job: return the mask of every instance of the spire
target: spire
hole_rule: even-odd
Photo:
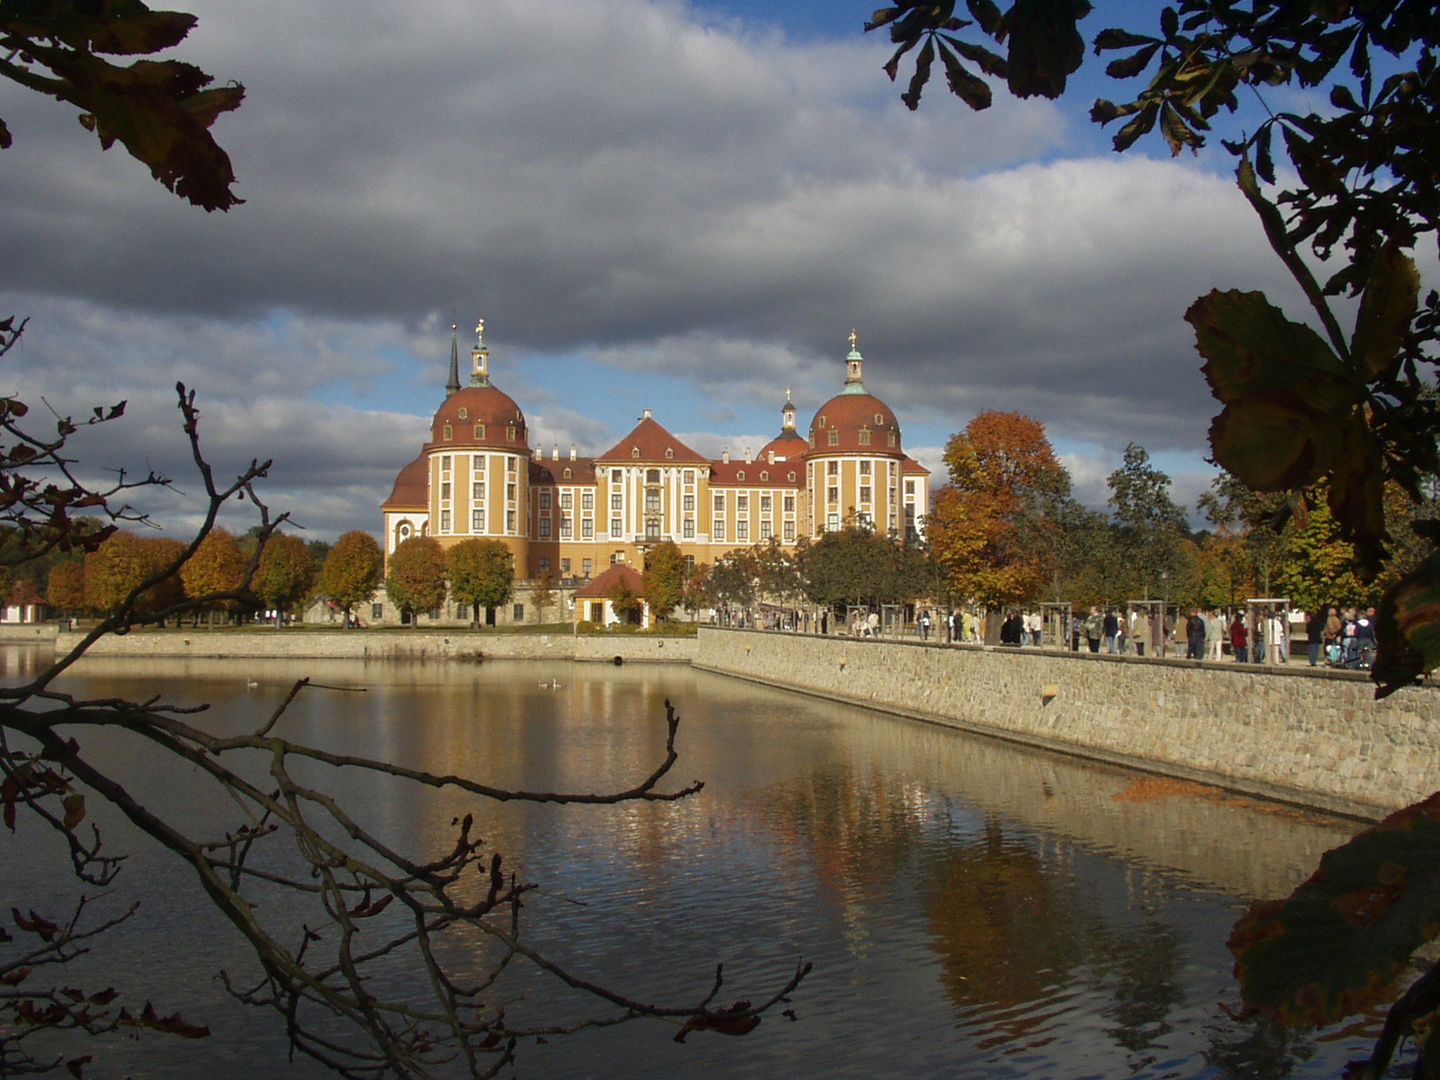
[[[460,387],[458,361],[458,340],[456,324],[452,324],[452,344],[450,353],[449,376],[446,386],[446,392],[448,396],[458,391]]]
[[[862,357],[856,345],[857,333],[853,327],[849,337],[851,347],[846,359],[846,374],[845,383],[842,393],[847,394],[869,394],[863,385],[862,372]]]
[[[782,437],[795,434],[796,420],[796,410],[791,398],[791,388],[787,386],[786,391],[786,400],[782,410]]]
[[[472,376],[469,383],[469,387],[487,387],[491,386],[488,374],[488,350],[483,343],[484,320],[480,319],[476,325],[477,343],[472,352]]]

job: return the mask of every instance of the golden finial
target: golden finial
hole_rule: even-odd
[[[475,330],[477,337],[477,345],[483,345],[484,318],[478,320]]]
[[[852,326],[852,330],[849,335],[849,340],[852,352],[856,350],[857,334],[856,330]]]

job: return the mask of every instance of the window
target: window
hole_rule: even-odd
[[[736,500],[736,508],[738,513],[748,513],[748,495],[744,494],[738,494]]]
[[[625,561],[624,554],[624,550],[613,552],[609,561],[612,566]]]
[[[719,512],[723,512],[725,507],[725,497],[724,493],[718,493],[713,496],[714,511]]]
[[[868,460],[862,460],[859,464],[859,471],[860,475],[865,476],[871,475],[871,470],[872,462]]]
[[[793,470],[788,473],[788,480],[792,482],[796,481],[796,474]]]
[[[399,536],[401,541],[409,538],[411,534],[411,527],[407,522],[399,527]]]
[[[826,427],[826,417],[822,415],[818,417],[817,423],[818,427],[822,428]]]
[[[611,469],[611,483],[617,485],[621,483],[623,479],[623,471],[620,469]]]
[[[452,455],[443,455],[441,461],[441,467],[442,475],[449,475],[452,470]]]
[[[793,513],[795,510],[795,497],[792,495],[787,495],[783,497],[783,509],[785,513]]]
[[[460,420],[464,420],[468,419],[468,409],[462,406],[458,411],[458,417]]]
[[[746,474],[744,470],[737,470],[737,479],[741,481],[745,480]]]
[[[660,509],[660,488],[647,488],[645,491],[645,510],[648,512],[658,512]]]
[[[550,562],[549,558],[544,558],[542,557],[539,562],[540,570],[542,573],[550,571]]]
[[[562,516],[560,520],[560,538],[567,540],[572,538],[572,518],[568,516]]]
[[[897,446],[897,436],[896,432],[892,431],[888,433],[888,443],[889,447],[893,448]]]
[[[524,623],[524,605],[520,603],[513,604],[513,621],[517,623]]]
[[[712,534],[712,540],[721,541],[725,541],[725,521],[722,519],[715,519],[713,523]]]
[[[683,483],[688,486],[694,484],[694,472],[688,469],[683,471]]]
[[[814,448],[816,444],[815,436],[812,430],[808,437],[809,447]]]
[[[467,620],[469,615],[469,610],[468,605],[462,604],[457,604],[455,610],[455,618],[458,620]]]
[[[591,576],[592,570],[592,559],[588,558],[584,558],[582,561],[582,571],[583,577],[588,578]]]
[[[562,558],[560,561],[560,566],[561,574],[568,576],[571,570],[571,560],[568,558]]]
[[[660,522],[658,518],[647,518],[645,529],[647,541],[660,541]]]
[[[686,555],[682,557],[682,562],[685,574],[693,574],[695,567],[695,557],[692,555]]]
[[[683,520],[683,537],[687,539],[693,539],[695,535],[695,524],[693,518],[688,517]]]
[[[636,459],[640,458],[641,454],[639,447],[632,447],[632,459]]]
[[[508,456],[506,459],[508,473],[515,474],[517,470],[517,459],[513,456]]]
[[[612,492],[610,502],[611,510],[615,512],[621,511],[623,507],[623,495],[619,492]]]
[[[563,479],[572,479],[572,468],[566,467],[563,472]]]
[[[788,520],[783,523],[783,538],[786,542],[795,540],[795,522]]]
[[[613,517],[610,521],[609,529],[611,538],[620,538],[623,534],[623,523],[621,518],[617,517]]]
[[[451,484],[448,480],[441,483],[441,490],[440,497],[442,501],[447,502],[451,499]]]
[[[372,611],[372,620],[377,621],[383,619],[383,604],[375,603],[371,605]]]
[[[759,527],[759,538],[762,540],[767,540],[771,538],[772,534],[772,523],[768,520],[761,520]]]
[[[772,497],[769,495],[760,495],[760,513],[765,514],[771,513],[772,508]]]
[[[539,497],[539,509],[543,511],[547,511],[551,509],[551,494],[548,490],[540,492]]]
[[[506,497],[508,502],[515,502],[517,495],[517,486],[515,482],[511,482],[506,484]]]
[[[441,518],[440,531],[443,533],[449,533],[451,526],[451,513],[448,509],[441,512]]]
[[[827,518],[827,531],[838,531],[839,527],[839,515],[835,513],[830,513]]]
[[[594,531],[594,524],[592,519],[588,518],[583,518],[581,524],[581,537],[586,540],[593,539]]]
[[[511,509],[506,511],[506,525],[507,531],[512,533],[516,531],[516,520],[517,516],[515,510]]]
[[[661,478],[659,469],[649,469],[646,473],[646,484],[656,484],[660,483]]]
[[[666,448],[665,455],[667,460],[673,459],[674,455],[673,448]]]
[[[913,496],[916,490],[915,485],[915,481],[911,480],[907,480],[905,483],[905,492],[907,496]]]
[[[443,428],[443,438],[446,442],[452,440],[453,436],[453,427],[451,423],[447,421]]]
[[[563,510],[569,510],[573,508],[573,495],[569,492],[562,492],[559,497],[559,507]]]
[[[832,476],[838,476],[839,472],[839,461],[831,461],[827,463],[827,475]]]
[[[486,425],[482,423],[478,423],[474,425],[474,438],[477,440],[484,440],[486,437]]]
[[[594,506],[594,493],[588,491],[582,493],[582,510],[593,510]]]
[[[874,418],[876,426],[883,426],[885,421],[884,420],[884,416],[880,413],[876,413]]]
[[[748,540],[748,521],[742,520],[737,522],[736,537],[737,541],[743,541]]]
[[[838,445],[840,441],[839,432],[837,429],[831,429],[828,434],[828,443],[833,446]]]
[[[472,483],[472,501],[477,502],[483,502],[485,497],[484,490],[484,484],[483,479]]]
[[[512,424],[507,426],[506,433],[506,439],[513,442],[516,438],[516,426]]]
[[[867,428],[862,428],[858,434],[858,443],[861,445],[870,445],[870,430]]]
[[[539,535],[541,539],[549,538],[551,534],[551,519],[548,517],[543,517],[539,519]]]
[[[863,503],[867,503],[871,502],[871,487],[867,486],[862,486],[860,489],[860,501]]]
[[[693,493],[691,494],[685,494],[682,498],[682,509],[687,512],[693,512],[695,508],[695,497]]]
[[[484,513],[483,509],[476,508],[472,510],[472,522],[471,531],[475,533],[482,533],[485,531],[484,522]]]
[[[828,503],[838,503],[839,499],[839,490],[838,486],[832,486],[828,488]]]

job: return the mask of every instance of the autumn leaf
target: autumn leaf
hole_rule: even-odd
[[[62,802],[65,812],[63,825],[66,830],[71,830],[83,820],[86,814],[85,797],[80,794],[74,794],[64,798]]]

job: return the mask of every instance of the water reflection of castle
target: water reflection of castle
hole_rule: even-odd
[[[805,437],[796,429],[796,407],[786,394],[780,433],[754,454],[710,460],[686,445],[644,411],[636,426],[610,449],[593,458],[531,448],[525,416],[513,399],[491,383],[481,322],[468,385],[459,383],[458,341],[453,338],[446,398],[433,417],[430,437],[416,459],[402,469],[383,507],[386,557],[409,536],[430,535],[446,547],[475,536],[499,539],[513,552],[518,576],[534,577],[546,571],[558,579],[588,578],[616,563],[642,565],[646,549],[666,539],[675,542],[689,562],[709,563],[727,550],[774,538],[785,546],[839,527],[849,517],[870,522],[879,530],[920,530],[928,499],[929,471],[904,453],[894,411],[864,388],[861,357],[852,332],[843,390],[818,408]]]

